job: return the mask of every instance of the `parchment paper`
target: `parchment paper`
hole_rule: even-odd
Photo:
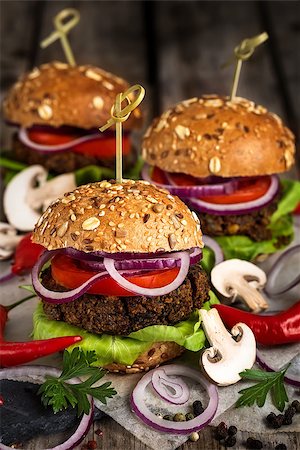
[[[107,407],[96,401],[96,406],[110,416],[149,447],[155,449],[173,450],[186,441],[187,437],[167,434],[157,432],[146,426],[130,411],[129,396],[141,375],[137,374],[124,376],[115,374],[107,374],[104,379],[112,382],[118,393],[113,399],[109,400]],[[237,426],[238,430],[263,433],[267,431],[264,419],[270,411],[276,411],[269,398],[263,408],[253,407],[248,407],[237,409],[233,406],[238,397],[238,391],[252,383],[239,382],[238,384],[228,387],[219,388],[219,404],[216,416],[212,424],[216,425],[223,420],[227,423]],[[6,340],[28,340],[32,329],[32,314],[38,301],[34,299],[10,312],[6,330]],[[300,353],[300,344],[261,349],[261,353],[269,363],[278,369]],[[1,304],[9,304],[26,296],[27,292],[17,288],[21,284],[30,284],[30,276],[18,277],[4,284],[0,288]],[[278,299],[269,299],[270,309],[274,311],[287,308],[300,298],[299,286]],[[61,358],[59,354],[38,360],[38,364],[44,364],[61,367]],[[192,365],[197,365],[198,356],[187,351],[177,362]],[[275,432],[300,431],[299,414],[293,421],[292,425],[283,427]],[[290,399],[299,398],[300,392],[292,387],[287,385],[287,389]],[[280,254],[272,256],[269,260],[260,265],[266,272]],[[0,262],[1,273],[6,273],[9,267],[8,263]],[[300,224],[296,230],[296,238],[293,244],[300,243]],[[198,393],[200,399],[203,394]]]

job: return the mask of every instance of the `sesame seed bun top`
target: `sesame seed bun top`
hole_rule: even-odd
[[[21,77],[12,87],[8,93],[3,105],[5,119],[11,122],[27,128],[36,125],[44,125],[56,127],[65,126],[72,126],[86,129],[97,128],[105,124],[110,115],[110,111],[117,94],[128,89],[129,85],[125,80],[94,66],[86,65],[72,67],[65,63],[55,62],[44,64]],[[142,121],[141,110],[137,107],[123,125],[124,129],[132,129],[140,126]]]
[[[178,197],[170,195],[167,191],[143,181],[124,180],[121,185],[113,180],[93,183],[82,186],[58,199],[44,212],[35,227],[33,234],[33,242],[41,244],[49,250],[71,247],[78,250],[86,252],[101,251],[110,253],[125,252],[151,253],[184,250],[194,247],[203,247],[199,220]]]
[[[280,118],[276,115],[267,111],[264,107],[242,98],[237,98],[232,102],[228,98],[215,95],[209,95],[198,98],[194,98],[182,102],[167,111],[154,121],[145,134],[142,147],[145,161],[166,171],[173,172],[180,172],[197,177],[205,177],[212,175],[227,177],[242,176],[256,176],[283,172],[291,168],[294,162],[295,147],[294,136],[289,129],[284,126]]]

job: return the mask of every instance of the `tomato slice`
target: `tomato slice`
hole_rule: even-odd
[[[198,196],[197,198],[210,203],[221,204],[229,204],[242,203],[258,199],[264,195],[269,189],[271,182],[271,176],[263,176],[261,177],[240,179],[238,188],[232,194],[208,196],[202,197]],[[191,176],[180,173],[169,173],[168,176],[177,186],[197,186],[197,179]],[[153,169],[151,177],[153,181],[163,184],[169,184],[164,171],[155,166]]]
[[[65,255],[56,255],[52,260],[51,267],[52,276],[57,283],[67,288],[72,289],[77,288],[93,276],[95,275],[95,272],[87,270],[79,266],[79,262]],[[157,288],[165,286],[172,282],[178,274],[180,268],[169,269],[152,271],[147,272],[141,275],[125,276],[129,281],[141,287],[150,288]],[[118,285],[116,281],[109,276],[96,282],[87,292],[93,294],[119,296],[138,296],[138,294],[134,294]]]
[[[259,198],[263,196],[268,190],[270,186],[271,182],[271,178],[268,176],[262,176],[264,177],[253,178],[249,178],[240,181],[237,189],[231,194],[210,196],[204,197],[199,197],[201,200],[217,204],[231,204],[248,202]]]
[[[169,173],[168,175],[171,181],[173,181],[175,185],[180,186],[196,186],[198,183],[197,179],[195,177],[181,173]]]
[[[115,151],[116,145],[114,136],[110,136],[108,137],[103,137],[99,139],[83,142],[71,148],[70,151],[84,154],[89,156],[102,157],[115,157]],[[35,143],[43,145],[57,145],[69,143],[78,138],[77,134],[58,132],[57,133],[32,129],[27,131],[29,138]],[[131,144],[129,136],[125,135],[123,138],[123,154],[126,155],[130,153]]]
[[[169,184],[167,179],[163,171],[156,166],[154,166],[152,170],[151,177],[151,178],[155,183],[164,184]]]

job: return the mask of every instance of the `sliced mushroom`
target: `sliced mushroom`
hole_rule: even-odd
[[[10,224],[19,230],[24,231],[29,231],[33,229],[40,216],[41,212],[53,201],[67,192],[74,190],[76,187],[75,177],[73,173],[64,174],[57,176],[47,182],[47,177],[48,173],[45,168],[39,165],[34,165],[22,171],[14,177],[8,185],[4,193],[4,210]]]
[[[230,334],[226,329],[221,319],[217,310],[214,308],[208,311],[201,309],[200,312],[202,319],[202,323],[207,339],[212,346],[203,352],[200,361],[204,370],[211,380],[221,386],[225,386],[233,384],[237,382],[241,379],[239,373],[246,369],[250,369],[254,364],[256,356],[256,343],[254,335],[250,328],[246,324],[238,323],[233,327]]]
[[[17,230],[13,227],[7,223],[1,222],[0,223],[0,260],[4,260],[9,258],[12,256],[17,245],[22,238],[24,236],[20,235],[17,235]]]
[[[252,312],[259,312],[268,308],[268,304],[259,291],[265,286],[267,280],[265,272],[255,265],[247,261],[236,259],[232,259],[222,262],[214,267],[211,273],[211,281],[216,290],[225,297],[229,298],[233,301],[238,298],[242,299]]]

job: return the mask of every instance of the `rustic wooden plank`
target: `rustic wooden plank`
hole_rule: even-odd
[[[275,2],[260,2],[258,6],[262,15],[262,19],[266,28],[270,35],[272,63],[277,76],[279,89],[282,93],[283,104],[289,124],[297,134],[299,139],[300,115],[300,95],[299,84],[300,80],[299,61],[300,33],[300,6],[299,2],[291,1],[279,1]]]
[[[57,2],[47,2],[44,15],[42,21],[43,37],[48,36],[53,29],[53,18],[62,8],[73,6],[79,10],[81,18],[79,23],[70,33],[69,37],[77,64],[93,64],[127,79],[132,84],[141,83],[147,89],[147,95],[142,107],[151,112],[151,95],[148,91],[148,69],[146,56],[146,41],[143,24],[144,13],[142,2],[127,2],[113,1],[109,2],[87,1],[77,1],[70,4],[67,0]],[[56,42],[46,49],[38,49],[36,57],[36,64],[54,59],[65,60],[60,44]]]
[[[43,2],[33,1],[5,1],[0,3],[1,13],[1,20],[0,24],[1,34],[0,58],[1,72],[1,81],[0,100],[1,104],[7,90],[17,79],[22,74],[31,67],[36,44],[35,44],[40,22],[38,18],[43,6]],[[2,148],[8,148],[10,144],[11,134],[11,128],[2,123],[1,128],[0,144]]]
[[[221,70],[220,65],[231,57],[234,48],[244,37],[250,37],[263,31],[254,2],[195,2],[191,1],[179,2],[170,1],[168,2],[154,2],[155,14],[157,25],[156,29],[158,46],[159,74],[159,93],[161,97],[161,110],[182,99],[205,93],[212,93],[229,94],[231,89],[234,66]],[[268,44],[264,44],[256,51],[251,60],[245,63],[242,72],[238,91],[238,95],[247,97],[282,115],[283,111],[277,89],[277,84],[270,58]]]

